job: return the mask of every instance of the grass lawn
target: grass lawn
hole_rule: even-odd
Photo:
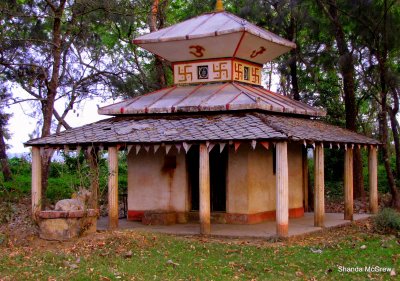
[[[195,237],[179,237],[167,235],[126,231],[103,232],[71,242],[62,243],[44,241],[33,237],[21,245],[14,246],[11,239],[0,247],[0,280],[369,280],[397,280],[399,272],[400,245],[397,237],[374,234],[367,230],[369,222],[363,223],[325,231],[300,238],[296,238],[285,241],[245,240]],[[394,269],[391,277],[389,273],[365,272],[365,267],[368,266],[388,267]],[[360,267],[364,272],[350,273],[340,272],[339,266],[350,268]]]

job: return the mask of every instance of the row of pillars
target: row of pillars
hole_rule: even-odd
[[[276,145],[276,232],[279,237],[288,237],[289,221],[289,187],[287,142],[278,142]],[[210,234],[211,229],[210,220],[210,182],[209,159],[208,149],[205,144],[200,144],[199,183],[200,205],[200,233],[206,235]],[[314,226],[319,227],[324,227],[324,222],[325,207],[324,198],[324,149],[322,144],[315,145],[314,158]],[[353,220],[353,148],[346,148],[345,153],[344,178],[345,211],[344,214],[344,220]],[[377,168],[377,151],[375,146],[369,147],[369,178],[370,200],[370,212],[375,214],[378,210]]]
[[[283,237],[288,236],[289,216],[288,165],[287,142],[278,142],[276,145],[276,231],[278,236]],[[210,184],[209,153],[206,144],[200,144],[199,167],[200,233],[206,235],[210,234],[211,230],[210,219],[211,214],[210,201]],[[324,215],[325,211],[324,200],[324,150],[322,144],[316,144],[314,154],[314,226],[320,227],[324,227]],[[118,149],[115,145],[108,148],[108,162],[109,166],[108,187],[109,228],[112,229],[118,228]],[[353,220],[353,149],[348,147],[345,151],[344,180],[345,209],[344,216],[345,220]],[[41,210],[41,159],[39,147],[32,147],[32,208],[33,216],[39,210]],[[371,213],[376,213],[378,209],[377,166],[377,151],[375,146],[369,147],[369,171],[370,209]]]

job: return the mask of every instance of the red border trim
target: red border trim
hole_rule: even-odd
[[[144,212],[146,211],[138,211],[132,210],[128,210],[127,216],[127,220],[134,221],[141,221],[144,215]]]
[[[265,221],[271,221],[275,220],[276,216],[276,212],[274,209],[273,211],[269,211],[252,214],[233,214],[227,213],[225,214],[226,220],[227,223],[234,224],[252,224],[259,223]],[[289,218],[296,218],[304,216],[304,209],[305,208],[301,207],[299,208],[295,208],[289,209]]]
[[[259,223],[265,221],[271,221],[275,220],[276,216],[276,212],[274,209],[273,211],[269,211],[251,214],[229,213],[222,214],[225,218],[226,223],[231,224],[254,224]],[[144,211],[128,210],[128,215],[127,220],[134,221],[141,221],[144,215]],[[289,209],[289,218],[298,218],[304,216],[304,207],[296,208]]]
[[[262,68],[263,66],[264,65],[260,64],[242,59],[234,57],[235,58],[229,57],[225,58],[218,58],[202,59],[186,61],[172,62],[171,64],[172,68],[176,65],[177,65],[192,63],[212,62],[217,61],[237,61],[255,66]]]

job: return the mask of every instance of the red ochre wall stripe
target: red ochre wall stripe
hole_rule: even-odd
[[[275,220],[276,215],[276,211],[275,210],[271,211],[263,212],[252,214],[224,213],[226,223],[233,224],[252,224],[259,223],[265,221],[271,221]],[[141,221],[144,215],[144,211],[128,210],[128,220],[135,221]],[[296,208],[289,209],[289,218],[296,218],[304,216],[304,207]]]

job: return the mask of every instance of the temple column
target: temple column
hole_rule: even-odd
[[[108,211],[109,219],[109,229],[113,229],[118,228],[118,221],[119,217],[118,206],[118,152],[117,147],[113,146],[108,148],[108,162],[109,166],[108,185],[108,201],[109,213]]]
[[[210,219],[210,181],[209,158],[208,147],[204,144],[200,144],[199,153],[200,153],[199,162],[199,197],[200,203],[199,201],[200,221],[200,233],[204,235],[209,235],[211,230]]]
[[[288,188],[288,165],[287,146],[287,142],[278,142],[276,145],[276,228],[277,236],[282,237],[288,237],[288,223],[289,219],[288,212],[289,201]]]
[[[345,152],[344,161],[344,219],[347,220],[353,220],[353,149],[351,148],[347,148]]]
[[[316,144],[314,152],[314,226],[319,227],[323,227],[324,225],[325,206],[324,201],[324,149],[322,144]]]
[[[307,153],[307,148],[303,148],[302,151],[302,165],[303,185],[303,192],[304,208],[304,212],[308,212],[309,202],[309,195],[308,191],[309,179],[309,171]]]
[[[42,204],[41,200],[42,194],[42,168],[41,164],[40,148],[38,147],[33,146],[32,149],[32,181],[31,186],[32,208],[32,216],[35,221],[36,219],[36,213],[42,209]]]
[[[378,212],[378,194],[377,173],[377,149],[374,145],[369,148],[369,160],[368,164],[369,172],[369,193],[370,211],[373,215],[374,214]]]

